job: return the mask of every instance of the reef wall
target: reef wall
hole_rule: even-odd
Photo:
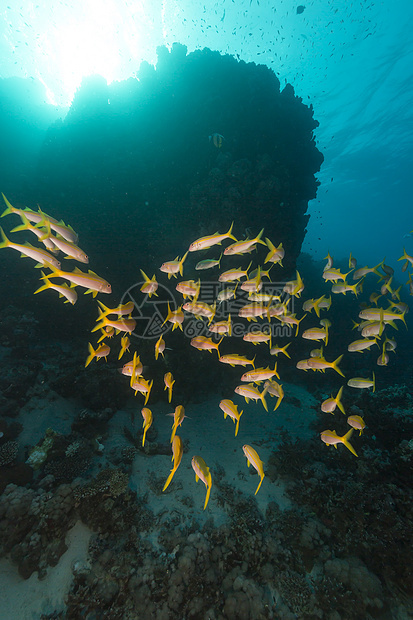
[[[280,93],[280,82],[268,67],[243,62],[207,49],[187,54],[186,46],[175,44],[170,52],[165,47],[159,48],[156,68],[143,62],[136,78],[110,84],[98,76],[86,78],[76,93],[66,118],[53,124],[48,131],[40,155],[35,184],[35,196],[46,211],[60,209],[76,228],[93,228],[94,244],[107,243],[107,253],[133,252],[133,259],[111,278],[125,287],[137,266],[150,269],[173,256],[181,245],[183,252],[194,238],[228,226],[234,219],[238,236],[265,227],[265,234],[284,245],[286,274],[293,269],[305,235],[307,202],[315,197],[318,183],[315,176],[324,158],[315,145],[313,132],[319,123],[313,118],[312,107],[305,106],[289,84]],[[219,147],[210,138],[214,133],[223,136]]]

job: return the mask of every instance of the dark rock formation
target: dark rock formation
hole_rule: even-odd
[[[85,79],[76,94],[67,117],[50,127],[42,149],[37,176],[36,197],[46,211],[59,216],[62,211],[80,233],[83,241],[88,230],[88,253],[95,256],[107,252],[101,263],[109,268],[115,290],[129,285],[140,267],[150,270],[184,252],[195,237],[226,228],[234,219],[236,236],[241,237],[249,227],[254,235],[264,226],[266,234],[276,243],[283,242],[286,252],[284,264],[288,271],[294,268],[305,233],[307,203],[316,196],[317,182],[314,176],[324,159],[315,144],[313,133],[318,124],[314,119],[312,107],[305,106],[288,84],[281,93],[278,79],[268,67],[243,62],[207,49],[188,54],[183,45],[174,45],[171,52],[159,47],[156,69],[143,62],[137,78],[107,85],[103,78],[96,76]],[[220,149],[209,138],[216,132],[224,137]]]

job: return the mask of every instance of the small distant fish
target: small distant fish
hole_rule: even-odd
[[[223,143],[225,140],[224,136],[218,133],[213,133],[213,134],[209,136],[209,142],[213,144],[218,149],[222,148]]]
[[[233,367],[239,365],[243,366],[250,365],[254,368],[254,364],[255,356],[251,361],[244,356],[236,354],[226,354],[228,355],[221,356],[219,360],[220,362],[228,364]]]
[[[305,6],[303,5],[298,5],[296,9],[296,14],[302,14],[304,12],[305,8]]]
[[[219,259],[206,259],[198,262],[195,267],[195,270],[205,270],[213,268],[217,266],[220,266],[220,262],[222,257],[222,253]]]

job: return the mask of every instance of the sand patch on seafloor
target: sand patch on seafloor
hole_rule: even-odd
[[[277,410],[273,411],[277,399],[267,397],[269,412],[265,411],[261,402],[246,402],[235,394],[233,400],[244,413],[241,417],[238,436],[234,436],[235,426],[230,418],[225,419],[219,405],[222,396],[213,395],[205,402],[187,405],[185,412],[188,416],[177,431],[180,437],[189,443],[188,452],[184,453],[182,461],[168,489],[163,493],[154,493],[154,481],[165,481],[172,467],[171,456],[138,454],[133,464],[130,486],[139,496],[146,495],[149,507],[160,520],[171,517],[172,513],[178,513],[189,522],[194,518],[201,524],[213,516],[216,527],[228,519],[227,509],[217,503],[217,490],[213,485],[207,510],[203,511],[206,489],[202,482],[195,483],[195,476],[191,464],[192,455],[200,455],[210,468],[214,480],[214,470],[223,473],[223,481],[245,495],[256,499],[259,511],[264,515],[269,503],[275,501],[281,509],[289,508],[291,504],[284,492],[283,483],[273,482],[266,476],[258,494],[254,496],[259,480],[252,467],[247,468],[247,462],[242,450],[243,444],[249,444],[256,449],[265,466],[271,453],[281,440],[280,433],[283,429],[287,430],[293,439],[314,437],[314,432],[309,426],[317,415],[314,406],[318,401],[305,389],[297,385],[284,383],[285,399]],[[137,406],[133,424],[130,413],[119,412],[110,421],[109,439],[105,447],[119,449],[128,444],[122,432],[125,425],[136,434],[142,428],[141,406]],[[156,441],[163,444],[169,444],[173,418],[167,415],[173,411],[174,407],[165,403],[158,403],[152,409],[158,435]],[[295,403],[288,402],[289,398]]]
[[[26,580],[19,575],[17,567],[6,558],[0,559],[0,619],[5,620],[38,620],[42,614],[49,614],[65,610],[65,601],[73,579],[72,568],[74,562],[86,562],[89,543],[92,532],[79,520],[66,535],[67,550],[62,556],[56,566],[48,568],[47,575],[43,580],[39,581],[36,572],[32,574],[30,578]]]

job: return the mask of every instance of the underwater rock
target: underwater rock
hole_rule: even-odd
[[[308,218],[305,214],[308,201],[315,197],[318,183],[315,177],[324,158],[315,145],[313,131],[318,125],[311,106],[307,107],[289,84],[280,92],[280,83],[274,72],[265,66],[244,62],[208,49],[187,53],[185,46],[173,45],[171,52],[165,47],[159,47],[156,68],[143,63],[138,74],[139,80],[108,84],[100,77],[85,78],[75,95],[70,111],[64,121],[50,127],[42,148],[35,184],[36,195],[43,205],[58,204],[69,209],[75,204],[82,210],[82,220],[93,222],[94,236],[91,247],[106,237],[105,230],[112,230],[110,254],[121,260],[111,261],[112,282],[121,290],[136,280],[136,265],[146,265],[176,252],[177,244],[199,237],[206,220],[211,231],[228,226],[233,219],[242,232],[253,224],[256,212],[267,236],[283,243],[286,250],[285,266],[288,272],[292,270],[301,247]],[[120,258],[133,243],[134,261],[124,261]],[[219,149],[208,138],[217,132],[224,137]],[[168,232],[162,236],[162,252],[160,257],[159,235],[162,230]],[[131,218],[140,224],[130,227]],[[102,217],[96,217],[97,206]]]

